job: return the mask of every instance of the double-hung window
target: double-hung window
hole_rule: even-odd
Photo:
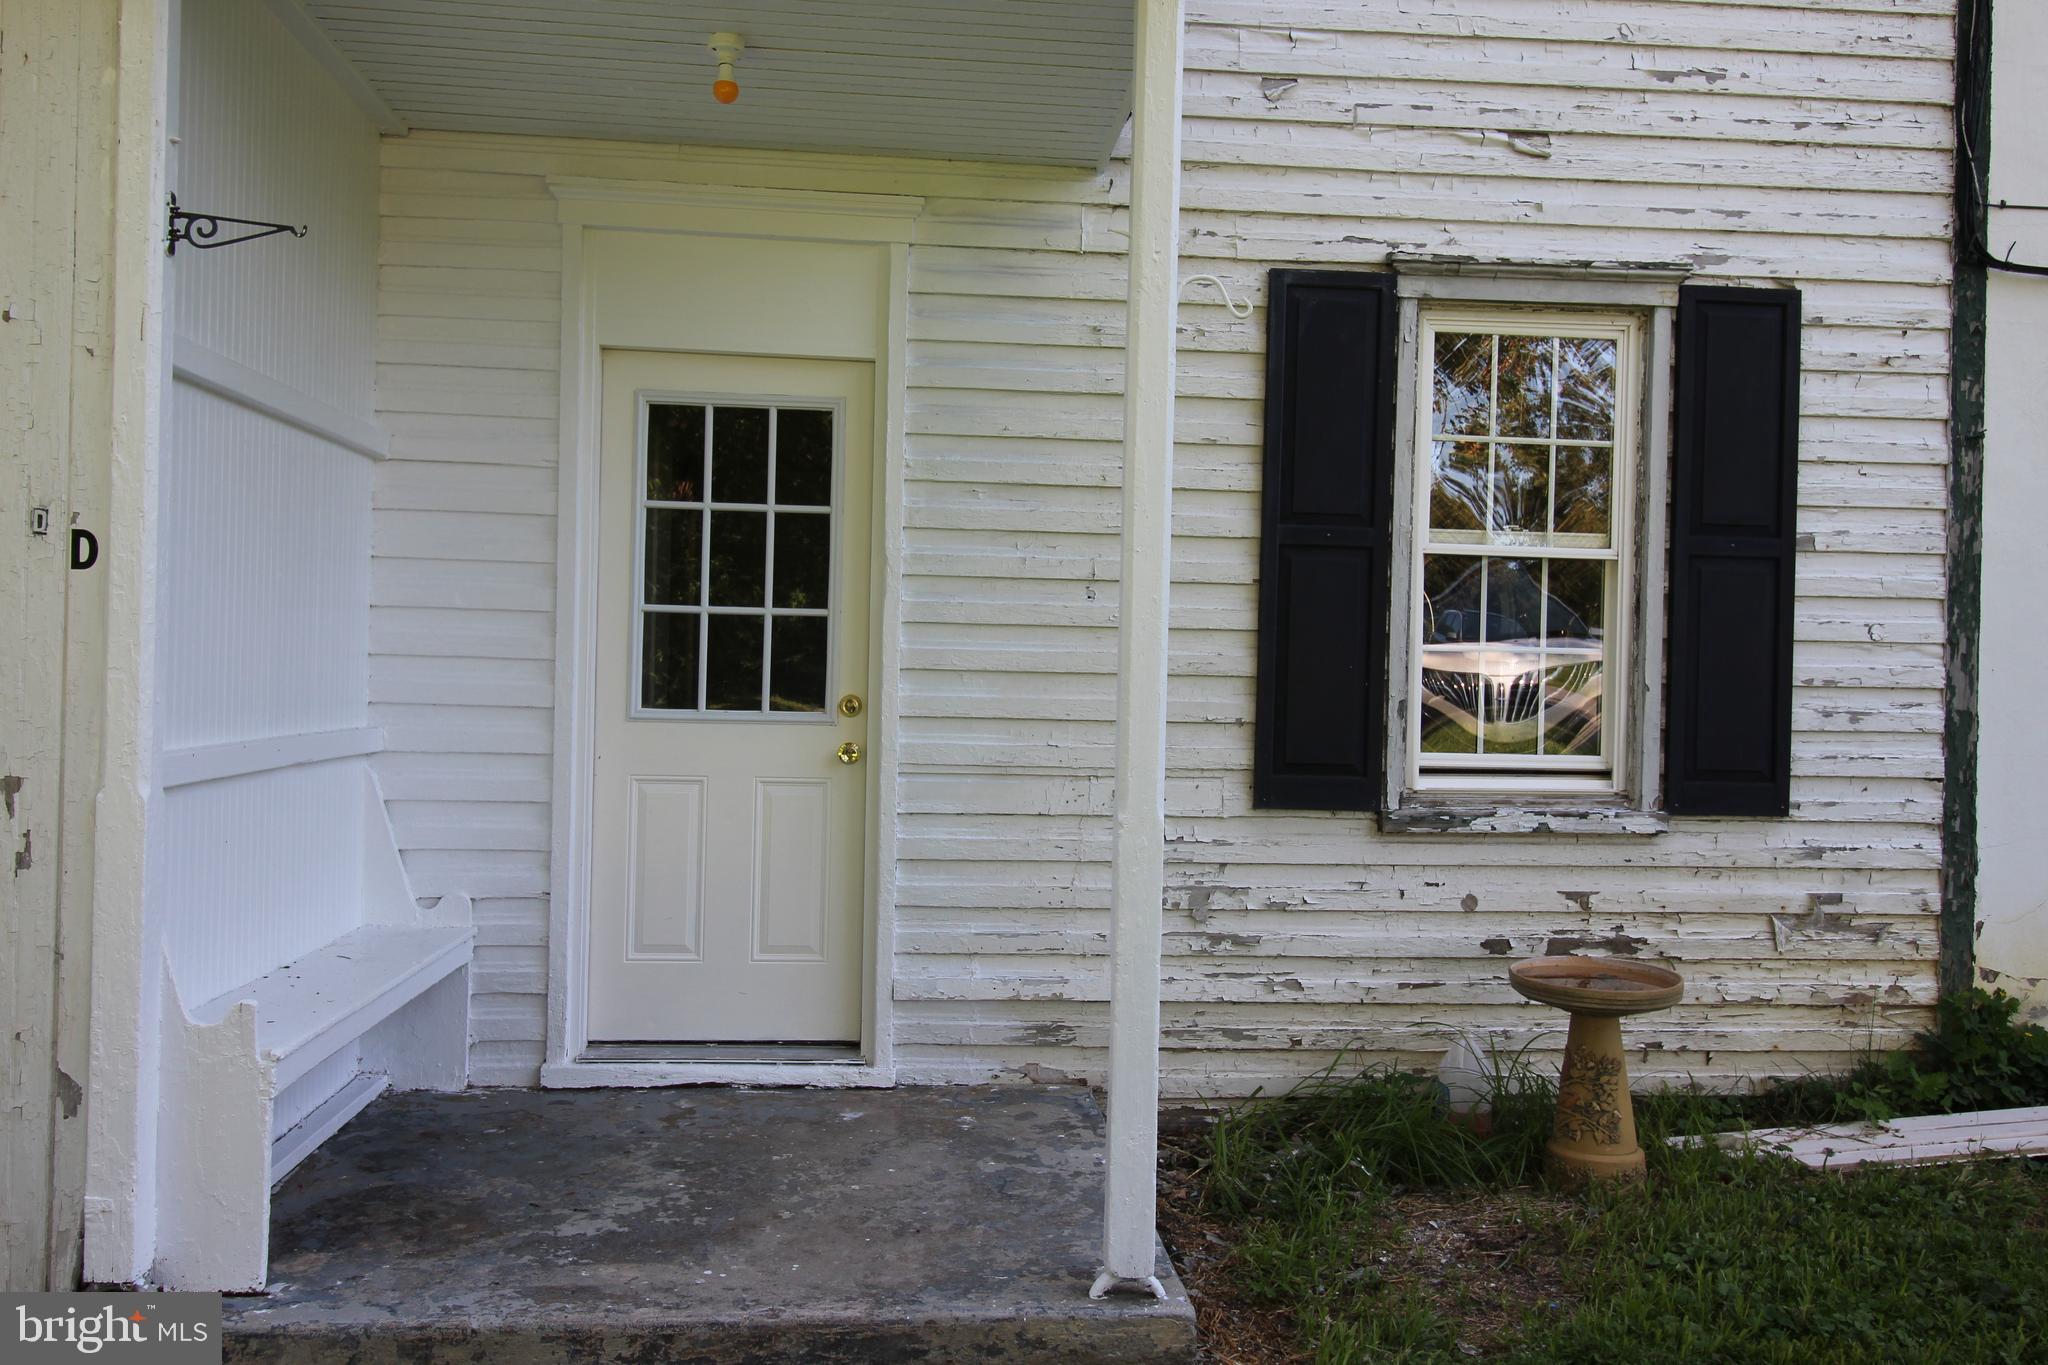
[[[1641,349],[1638,321],[1630,316],[1488,310],[1425,308],[1415,349],[1416,438],[1408,612],[1410,784],[1417,789],[1612,791],[1625,745],[1632,602],[1631,508],[1636,442],[1631,428]]]
[[[1382,830],[1654,833],[1667,815],[1780,816],[1790,808],[1801,296],[1790,289],[1684,285],[1682,269],[1655,263],[1566,268],[1397,257],[1394,271],[1278,269],[1270,274],[1253,804],[1263,808],[1380,813]]]

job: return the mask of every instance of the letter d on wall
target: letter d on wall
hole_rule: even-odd
[[[73,529],[71,533],[71,569],[76,570],[90,569],[96,563],[99,551],[97,539],[92,532],[81,529]]]

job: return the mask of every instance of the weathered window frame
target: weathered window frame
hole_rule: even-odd
[[[1380,819],[1381,830],[1394,833],[1657,834],[1669,827],[1660,805],[1673,358],[1678,289],[1688,268],[1660,263],[1559,267],[1396,255],[1393,260],[1400,304],[1392,572],[1385,792]],[[1613,756],[1612,776],[1595,786],[1580,778],[1546,778],[1539,774],[1489,776],[1483,780],[1419,784],[1411,723],[1418,668],[1415,610],[1421,489],[1418,460],[1424,312],[1442,306],[1491,315],[1576,313],[1606,318],[1631,317],[1640,325],[1632,399],[1617,417],[1629,430],[1633,454],[1620,615],[1628,621],[1620,704],[1629,721]]]

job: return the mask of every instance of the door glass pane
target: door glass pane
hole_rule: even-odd
[[[1601,723],[1604,668],[1604,610],[1609,563],[1601,561],[1553,560],[1549,565],[1543,723],[1544,753],[1595,756],[1602,752]]]
[[[763,503],[767,502],[769,409],[761,408],[720,407],[713,409],[712,446],[712,495],[715,501],[729,503]]]
[[[762,606],[766,571],[766,512],[712,510],[711,515],[710,572],[710,604],[722,606]]]
[[[698,708],[699,658],[699,617],[696,613],[648,612],[642,613],[642,652],[639,706],[649,710],[694,710]]]
[[[1433,412],[1434,433],[1487,435],[1491,428],[1491,402],[1493,337],[1485,334],[1438,333],[1435,340],[1435,358]]]
[[[823,609],[829,606],[831,520],[827,514],[776,514],[776,530],[774,603],[775,607]]]
[[[823,712],[827,706],[827,618],[777,616],[772,621],[770,710],[794,712]]]
[[[644,599],[648,604],[698,605],[700,601],[702,511],[695,509],[683,510],[652,508],[646,512],[644,574]]]
[[[646,455],[648,480],[642,517],[639,599],[647,607],[685,607],[689,612],[642,611],[640,709],[817,714],[827,711],[832,556],[836,413],[828,409],[669,404],[650,406]],[[673,507],[658,504],[708,500],[709,507]],[[768,511],[775,505],[821,510]]]
[[[1541,438],[1551,436],[1551,408],[1553,343],[1550,337],[1501,336],[1498,344],[1498,415],[1496,435]]]
[[[1423,620],[1421,748],[1426,753],[1476,753],[1483,688],[1480,666],[1483,619],[1478,610],[1482,561],[1475,557],[1432,555],[1424,558],[1424,616]]]
[[[648,408],[647,497],[649,501],[700,501],[703,493],[705,410],[699,405],[655,403]]]
[[[759,616],[713,615],[710,620],[708,653],[706,710],[734,710],[757,711],[762,709],[762,659],[764,619]]]
[[[833,467],[833,412],[824,410],[782,409],[777,412],[776,484],[775,502],[786,505],[828,506],[832,503]]]

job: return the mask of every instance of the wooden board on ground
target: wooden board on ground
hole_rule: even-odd
[[[1993,1156],[2048,1155],[2048,1106],[1905,1118],[1876,1122],[1754,1130],[1717,1134],[1710,1139],[1728,1150],[1753,1147],[1758,1151],[1788,1157],[1814,1169],[1844,1170],[1871,1164],[1925,1164]],[[1671,1139],[1673,1145],[1691,1146],[1709,1139],[1683,1136]]]

